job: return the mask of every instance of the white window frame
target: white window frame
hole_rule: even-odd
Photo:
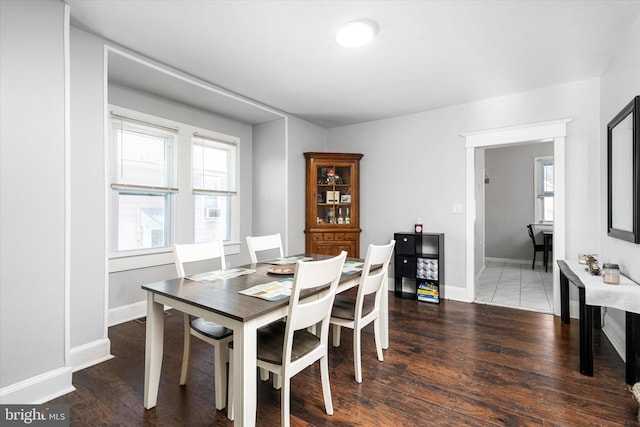
[[[136,256],[166,252],[170,249],[173,243],[175,234],[175,215],[176,209],[175,194],[179,191],[176,186],[178,133],[177,128],[168,127],[151,120],[112,113],[110,123],[110,171],[111,193],[110,224],[111,228],[109,249],[111,258]],[[170,139],[165,174],[165,186],[152,186],[133,184],[126,182],[122,182],[118,179],[117,144],[114,129],[119,126],[145,131],[150,135],[164,136]],[[119,225],[118,221],[119,205],[119,195],[150,195],[166,197],[165,245],[161,247],[126,250],[118,250],[118,237]]]
[[[216,140],[236,144],[236,195],[234,199],[234,208],[230,220],[230,229],[229,240],[225,242],[225,246],[230,245],[226,253],[237,253],[237,243],[240,237],[240,164],[241,142],[239,137],[229,135],[180,122],[159,117],[115,105],[109,104],[109,108],[112,113],[143,122],[176,130],[178,135],[174,143],[175,185],[174,192],[170,198],[170,230],[169,238],[171,243],[192,243],[194,239],[194,220],[193,187],[191,179],[192,160],[191,143],[194,134],[200,134]],[[174,263],[171,245],[164,248],[123,252],[112,251],[113,233],[117,233],[117,229],[113,225],[115,196],[111,195],[109,199],[109,233],[109,272],[115,272]],[[108,173],[107,178],[109,185],[108,191],[114,193],[111,188],[111,176],[114,160],[113,142],[110,119],[108,125],[109,148],[106,164]]]
[[[553,225],[553,219],[545,222],[543,210],[544,205],[543,200],[544,197],[554,197],[554,192],[545,192],[543,180],[544,176],[543,171],[544,166],[551,164],[552,166],[554,164],[554,160],[553,156],[546,156],[542,157],[534,157],[534,187],[533,191],[534,201],[534,224]],[[554,174],[555,172],[555,166],[554,168]]]
[[[193,162],[193,146],[206,141],[215,145],[226,145],[234,149],[234,162],[233,171],[236,175],[233,179],[233,185],[224,189],[217,189],[203,188],[204,186],[195,182],[195,165],[190,164],[192,202],[193,216],[193,225],[192,238],[194,242],[196,238],[195,221],[195,215],[200,213],[195,213],[195,201],[197,196],[224,196],[228,197],[230,215],[228,227],[229,227],[229,232],[227,241],[237,241],[239,238],[239,202],[238,191],[239,179],[240,155],[239,138],[216,132],[211,132],[201,131],[199,132],[194,132],[190,141],[190,158]],[[206,240],[200,240],[201,243]]]

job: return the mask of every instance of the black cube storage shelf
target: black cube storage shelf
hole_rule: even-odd
[[[444,233],[394,233],[395,244],[394,271],[394,294],[399,297],[435,303],[439,303],[444,295]],[[403,291],[403,277],[415,281],[415,288],[410,292]]]

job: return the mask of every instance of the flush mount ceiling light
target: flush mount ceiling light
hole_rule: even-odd
[[[336,33],[336,41],[339,46],[350,48],[359,47],[368,43],[375,37],[377,30],[377,26],[374,22],[366,20],[359,20],[347,23],[341,26]]]

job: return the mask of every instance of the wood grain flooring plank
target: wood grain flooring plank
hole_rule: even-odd
[[[292,426],[582,426],[636,426],[637,405],[625,383],[624,364],[602,331],[594,332],[594,377],[579,374],[579,325],[574,318],[568,326],[552,315],[480,304],[470,304],[446,300],[438,305],[396,298],[389,294],[390,348],[384,351],[384,363],[377,360],[371,326],[363,331],[362,343],[363,384],[354,381],[352,331],[343,329],[341,347],[329,349],[330,377],[334,416],[325,414],[318,364],[309,367],[292,379],[291,410]],[[113,359],[74,373],[73,382],[77,390],[51,402],[71,404],[71,426],[232,426],[224,411],[215,411],[213,350],[195,338],[192,342],[190,374],[186,387],[179,384],[182,349],[182,314],[172,311],[165,318],[164,355],[157,407],[149,411],[143,408],[145,325],[134,321],[109,328]],[[271,380],[258,383],[257,426],[271,426],[280,424],[280,391],[273,389]]]

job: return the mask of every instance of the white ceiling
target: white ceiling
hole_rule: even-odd
[[[281,1],[64,0],[70,5],[72,24],[203,80],[326,127],[333,127],[433,109],[600,76],[640,12],[640,0],[612,1],[585,0],[419,1]],[[378,36],[367,47],[356,49],[340,48],[333,40],[338,25],[359,18],[373,19],[379,26]],[[145,79],[148,89],[162,94],[168,84],[152,84],[152,79]]]

